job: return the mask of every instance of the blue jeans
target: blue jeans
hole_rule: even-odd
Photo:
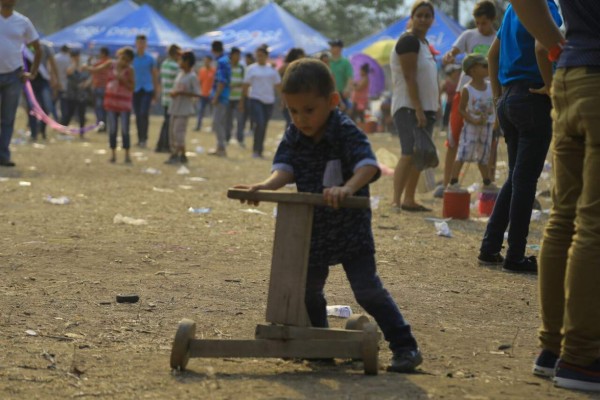
[[[122,144],[123,149],[130,149],[130,136],[129,132],[130,120],[130,112],[123,112],[107,111],[107,120],[109,136],[109,144],[111,149],[116,149],[117,145],[118,124],[120,119],[121,124]]]
[[[250,99],[251,113],[251,117],[254,124],[254,134],[253,151],[255,154],[262,155],[267,126],[272,114],[273,108],[273,104],[267,104],[255,99]]]
[[[199,103],[198,117],[196,127],[195,129],[198,131],[201,129],[204,116],[206,112],[207,106],[210,110],[211,106],[211,101],[210,97],[201,96]]]
[[[48,115],[52,115],[54,107],[52,100],[52,95],[50,85],[48,81],[44,79],[39,79],[32,82],[32,87],[35,98],[44,112]],[[30,114],[29,115],[28,119],[29,121],[29,125],[31,132],[31,138],[35,140],[37,137],[39,131],[45,139],[46,135],[46,124]],[[30,112],[32,108],[28,101],[28,108]]]
[[[505,231],[508,226],[508,249],[506,255],[507,260],[519,262],[524,258],[532,210],[536,191],[537,181],[542,171],[552,135],[551,102],[548,96],[529,93],[530,84],[519,82],[506,88],[497,107],[497,113],[500,125],[504,133],[507,147],[509,168],[508,177],[499,193],[481,244],[481,252],[487,254],[495,254],[501,251]]]
[[[136,117],[136,124],[138,136],[138,143],[145,144],[148,138],[148,133],[150,110],[151,105],[154,92],[152,91],[147,91],[142,89],[133,93],[133,106]]]
[[[231,138],[232,134],[234,115],[236,120],[236,137],[239,143],[244,143],[244,113],[239,111],[238,107],[240,100],[230,100],[227,107],[226,116],[226,128],[225,126],[226,134],[226,139],[227,143]]]
[[[19,98],[23,87],[20,77],[21,73],[21,68],[9,73],[0,74],[0,161],[10,161],[11,156],[9,148],[14,128],[14,123],[19,102]]]
[[[94,88],[94,107],[96,118],[97,123],[102,122],[106,123],[106,111],[104,108],[104,104],[105,88]]]
[[[351,258],[342,262],[343,267],[355,297],[360,306],[373,317],[381,329],[393,352],[407,350],[417,350],[417,343],[411,332],[411,326],[407,324],[390,294],[384,287],[377,273],[375,259],[373,254],[368,254],[360,257]],[[305,303],[310,320],[313,327],[328,327],[326,308],[327,303],[323,291],[324,286],[329,273],[329,266],[313,264],[312,259],[308,266],[305,296]]]

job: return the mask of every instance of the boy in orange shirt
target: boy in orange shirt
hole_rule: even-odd
[[[207,55],[204,59],[204,64],[198,71],[198,80],[200,84],[201,91],[200,104],[198,115],[197,123],[195,131],[201,131],[202,122],[205,112],[207,106],[210,107],[211,103],[210,97],[216,72],[216,68],[212,64],[212,57]]]

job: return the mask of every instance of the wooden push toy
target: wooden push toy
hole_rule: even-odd
[[[346,323],[345,329],[311,328],[305,305],[305,289],[314,207],[326,205],[322,195],[309,193],[291,193],[267,191],[254,192],[232,189],[227,194],[229,198],[265,202],[277,202],[278,206],[266,315],[267,324],[257,324],[254,340],[205,340],[195,339],[196,322],[184,318],[179,324],[173,344],[170,361],[171,368],[184,371],[191,357],[218,358],[250,357],[255,358],[343,358],[363,360],[365,374],[374,375],[378,374],[378,346],[380,335],[375,324],[370,322],[368,316],[355,314]],[[364,197],[351,197],[344,200],[340,206],[348,208],[369,208],[369,199]]]

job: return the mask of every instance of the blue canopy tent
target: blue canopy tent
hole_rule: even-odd
[[[302,48],[308,54],[313,54],[329,48],[328,43],[329,39],[299,20],[275,3],[270,3],[265,6],[231,22],[212,32],[207,33],[196,38],[196,42],[204,51],[210,51],[211,43],[215,40],[223,41],[226,51],[236,46],[244,52],[252,52],[258,47],[264,44],[268,45],[272,57],[284,56],[289,49],[296,47]]]
[[[121,1],[93,15],[48,36],[43,38],[52,43],[56,48],[66,44],[75,47],[83,47],[91,37],[99,34],[105,31],[116,22],[140,8],[137,4],[130,0],[121,0]]]
[[[200,53],[200,47],[184,32],[148,5],[143,5],[117,22],[101,33],[90,38],[87,42],[87,48],[91,49],[101,47],[107,47],[113,52],[124,46],[133,46],[137,35],[144,34],[147,38],[148,52],[164,56],[169,45],[174,44],[178,44],[181,48]]]
[[[465,29],[454,20],[446,15],[438,9],[436,9],[435,18],[433,23],[428,33],[427,38],[432,46],[443,54],[451,49],[452,45],[458,37]],[[410,18],[406,17],[397,21],[380,31],[344,49],[343,54],[348,57],[361,52],[378,42],[389,40],[396,40],[406,29],[407,24]]]

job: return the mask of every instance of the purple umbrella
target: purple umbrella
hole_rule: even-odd
[[[369,56],[364,54],[355,54],[349,58],[354,71],[354,80],[360,80],[360,69],[363,64],[368,64],[370,69],[369,76],[369,96],[372,98],[378,98],[385,89],[385,74],[383,68],[378,64],[376,60]]]

